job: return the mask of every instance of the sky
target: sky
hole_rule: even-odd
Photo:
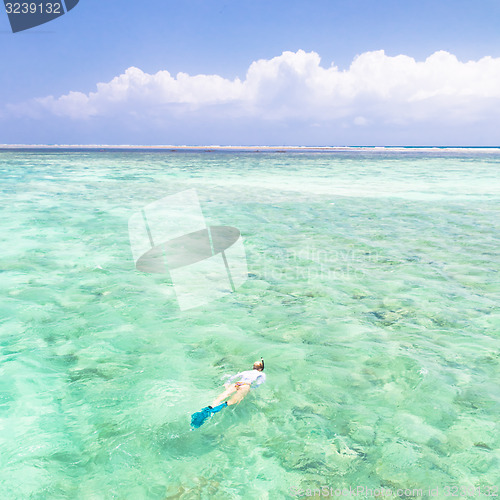
[[[276,145],[346,146],[367,145],[403,145],[500,146],[500,2],[496,0],[308,0],[251,0],[147,0],[81,0],[73,10],[51,22],[24,32],[12,33],[5,10],[0,6],[0,144]]]

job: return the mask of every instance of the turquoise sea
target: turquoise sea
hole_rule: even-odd
[[[324,486],[339,499],[340,489],[381,488],[401,497],[491,498],[499,484],[500,166],[500,150],[414,150],[369,149],[328,152],[162,151],[0,151],[0,293],[0,499],[156,499],[274,499],[303,497]],[[136,271],[128,239],[128,218],[150,202],[195,187],[207,223],[239,227],[244,240],[249,278],[236,292],[194,309],[180,311],[168,277]],[[238,405],[223,410],[195,432],[190,430],[190,416],[221,392],[224,375],[247,369],[261,356],[265,357],[267,381]],[[370,498],[363,489],[357,498]]]

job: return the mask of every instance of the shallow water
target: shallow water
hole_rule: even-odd
[[[441,499],[447,486],[482,488],[482,495],[498,482],[498,451],[500,290],[499,249],[500,154],[486,151],[289,153],[201,152],[8,152],[0,152],[1,191],[0,412],[0,487],[2,499],[45,499],[288,498],[302,489],[326,486],[336,488],[438,488]],[[168,277],[135,271],[128,236],[128,218],[148,203],[193,186],[197,190],[207,223],[239,227],[245,242],[250,279],[236,292],[198,308],[180,312]],[[267,382],[239,405],[220,412],[196,432],[189,429],[190,416],[221,391],[223,375],[247,369],[261,354],[266,360]]]

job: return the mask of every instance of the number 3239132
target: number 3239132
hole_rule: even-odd
[[[37,13],[42,14],[42,13],[51,14],[62,14],[61,3],[34,3],[36,2],[29,3],[25,3],[6,3],[7,14],[33,14]]]

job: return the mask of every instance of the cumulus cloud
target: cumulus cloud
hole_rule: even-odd
[[[31,110],[79,120],[126,114],[157,119],[194,113],[200,115],[214,113],[234,119],[258,117],[267,121],[299,119],[315,126],[319,123],[339,120],[358,128],[383,123],[404,124],[437,120],[450,123],[480,121],[500,112],[500,58],[485,57],[476,61],[460,62],[455,55],[439,50],[421,62],[405,55],[387,56],[383,50],[364,53],[356,57],[348,69],[340,70],[334,65],[322,66],[318,53],[300,50],[296,52],[287,52],[268,60],[257,60],[250,65],[244,79],[228,79],[218,75],[189,75],[181,72],[174,76],[165,70],[154,74],[148,74],[133,66],[107,83],[98,83],[95,91],[88,93],[73,91],[58,97],[50,96],[36,99],[30,105]],[[16,109],[22,113],[22,106]]]
[[[152,75],[146,73],[135,67],[130,67],[123,74],[116,77],[108,83],[98,83],[96,92],[86,94],[79,92],[71,92],[56,99],[52,96],[36,99],[37,104],[59,116],[67,116],[73,118],[87,118],[92,116],[103,115],[118,109],[131,110],[141,109],[152,112],[159,107],[175,104],[190,107],[197,107],[240,100],[244,93],[244,85],[239,79],[228,80],[216,75],[201,75],[191,76],[185,73],[179,73],[174,77],[167,71],[161,71]]]

